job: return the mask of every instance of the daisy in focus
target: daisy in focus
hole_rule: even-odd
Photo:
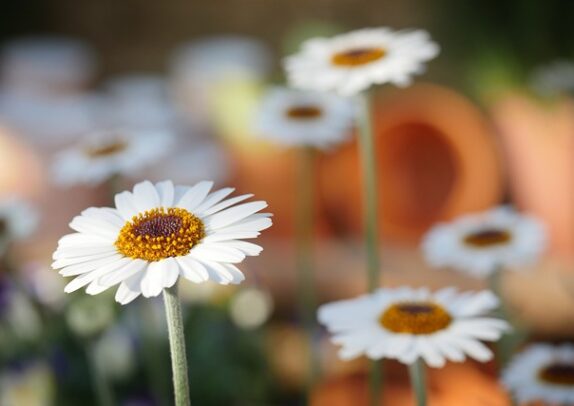
[[[66,187],[82,184],[95,185],[102,183],[115,175],[132,175],[141,169],[158,162],[170,149],[174,140],[172,134],[168,132],[148,130],[140,130],[133,132],[121,130],[105,131],[89,134],[76,145],[62,152],[56,157],[52,167],[55,181],[58,185]]]
[[[284,65],[291,85],[306,90],[333,91],[347,97],[356,94],[376,84],[392,83],[398,86],[410,85],[413,75],[422,73],[425,68],[424,63],[438,55],[440,47],[431,40],[427,32],[422,30],[405,31],[393,31],[387,28],[367,28],[328,38],[317,38],[306,41],[299,53],[286,58]]]
[[[433,227],[423,238],[422,248],[428,262],[434,267],[445,267],[449,266],[477,277],[486,277],[502,268],[527,265],[535,262],[543,252],[546,247],[547,240],[544,226],[536,219],[531,216],[518,213],[507,207],[500,207],[481,213],[462,216],[450,223],[441,223]]]
[[[17,198],[10,198],[0,202],[0,251],[4,250],[10,241],[23,239],[31,235],[35,230],[39,220],[39,216],[35,208],[25,201]]]
[[[515,356],[503,373],[502,378],[502,383],[515,397],[521,403],[538,401],[554,405],[569,405],[574,404],[574,346],[565,344],[557,346],[542,344],[537,344],[529,347],[521,353]]]
[[[364,355],[375,360],[386,358],[395,359],[405,364],[412,364],[420,358],[431,367],[443,367],[447,361],[462,362],[468,356],[482,362],[490,360],[494,354],[481,341],[496,341],[510,327],[505,321],[484,316],[499,305],[499,299],[489,291],[459,293],[453,288],[444,288],[434,293],[425,288],[414,289],[409,287],[390,289],[380,289],[372,294],[352,299],[321,305],[318,314],[319,320],[333,336],[332,342],[341,346],[339,356],[346,361]]]
[[[158,296],[163,289],[173,286],[181,276],[194,283],[201,283],[209,280],[222,284],[239,284],[245,277],[235,264],[240,263],[247,256],[257,256],[262,250],[261,246],[242,240],[256,238],[261,231],[271,226],[271,213],[258,213],[268,205],[263,201],[240,203],[253,196],[248,194],[226,199],[235,189],[226,188],[211,192],[213,182],[203,181],[191,187],[173,185],[170,180],[154,184],[145,181],[135,185],[133,192],[125,191],[115,196],[115,208],[89,208],[73,219],[69,226],[77,232],[62,237],[54,254],[53,269],[59,269],[62,276],[76,276],[65,288],[65,292],[72,292],[86,286],[87,294],[98,294],[119,283],[115,298],[121,304],[129,303],[141,294],[146,297]]]
[[[340,143],[348,139],[354,118],[354,107],[350,100],[329,93],[309,91],[302,91],[279,87],[275,87],[267,92],[262,102],[255,124],[255,131],[263,138],[287,146],[311,146],[324,149]]]

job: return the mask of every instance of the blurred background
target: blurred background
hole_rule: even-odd
[[[430,269],[419,251],[419,239],[432,224],[504,203],[539,217],[548,227],[551,242],[543,261],[523,271],[505,273],[502,284],[505,301],[528,331],[531,340],[570,341],[574,338],[574,70],[568,63],[574,63],[574,3],[558,1],[485,0],[478,2],[408,0],[400,2],[362,0],[186,1],[148,2],[140,0],[81,2],[66,0],[30,0],[4,3],[0,19],[0,199],[22,198],[38,209],[36,231],[4,249],[0,279],[0,406],[94,404],[94,367],[112,385],[115,405],[171,405],[168,352],[161,301],[139,299],[122,309],[107,295],[64,294],[65,279],[50,269],[51,255],[72,217],[87,207],[112,205],[110,183],[64,186],[55,181],[53,165],[62,150],[78,144],[87,133],[118,126],[174,135],[175,145],[165,158],[121,179],[113,186],[122,191],[140,179],[171,180],[184,185],[211,178],[218,187],[231,186],[269,202],[275,225],[262,237],[263,254],[245,263],[246,281],[237,288],[182,283],[193,399],[199,405],[304,405],[307,346],[297,311],[293,231],[296,188],[296,159],[294,151],[259,141],[251,123],[267,86],[284,83],[280,58],[296,51],[303,39],[365,27],[423,28],[441,45],[441,53],[415,85],[404,90],[385,86],[377,91],[374,104],[381,215],[383,284],[480,289],[482,282],[448,269]],[[315,169],[315,277],[320,303],[364,293],[358,160],[355,140],[318,157]],[[430,373],[432,405],[509,405],[509,400],[497,382],[495,367],[467,362]],[[344,363],[336,359],[336,349],[323,333],[316,339],[324,376],[311,389],[313,404],[324,406],[366,403],[365,360]],[[389,361],[385,396],[392,406],[412,403],[406,371]]]

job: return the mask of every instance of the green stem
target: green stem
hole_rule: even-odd
[[[425,367],[424,363],[419,357],[413,364],[409,365],[409,374],[411,382],[412,387],[415,393],[417,406],[426,406],[427,402]]]
[[[93,388],[95,393],[98,405],[103,406],[112,406],[115,404],[113,392],[106,377],[103,372],[100,364],[98,360],[95,348],[95,344],[93,342],[89,342],[86,347],[88,365],[89,365]]]
[[[367,259],[367,281],[368,291],[372,292],[379,287],[380,279],[380,266],[378,232],[378,206],[377,173],[370,101],[369,95],[365,93],[358,96],[357,100],[359,107],[358,117],[360,161],[363,180],[363,184],[364,237]],[[371,405],[380,405],[382,373],[381,362],[372,361],[370,371],[370,377]]]
[[[303,148],[298,151],[299,155],[297,206],[297,225],[296,236],[297,250],[298,288],[300,312],[308,337],[309,353],[308,390],[309,392],[320,373],[320,364],[314,338],[317,331],[317,326],[315,321],[316,301],[313,267],[313,256],[314,194],[314,151],[310,148]]]
[[[177,295],[177,284],[171,288],[163,290],[163,295],[167,321],[171,356],[174,391],[175,401],[175,406],[190,406],[189,384],[187,366],[185,342],[182,313],[179,299]]]

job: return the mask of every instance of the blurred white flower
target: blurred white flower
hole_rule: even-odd
[[[444,288],[432,293],[427,288],[417,288],[401,287],[390,289],[380,289],[374,293],[349,300],[340,301],[323,305],[319,308],[318,315],[320,322],[326,326],[332,336],[332,342],[342,346],[339,354],[342,359],[347,360],[363,355],[371,359],[391,358],[409,365],[421,358],[431,367],[443,367],[447,361],[462,362],[468,356],[482,362],[490,360],[493,354],[481,341],[497,341],[509,327],[506,321],[485,316],[499,305],[499,299],[489,291],[458,293],[455,288]]]
[[[98,335],[107,329],[112,323],[115,317],[114,306],[113,302],[109,296],[104,295],[96,297],[82,297],[70,303],[67,308],[65,315],[66,321],[71,331],[81,337],[90,337]]]
[[[340,143],[349,138],[354,118],[354,106],[351,100],[327,93],[295,90],[286,88],[276,87],[268,91],[264,97],[255,124],[255,130],[256,134],[273,142],[288,146],[312,146],[320,148],[328,148]]]
[[[556,345],[536,344],[528,347],[522,352],[515,355],[507,367],[503,372],[501,380],[503,385],[511,392],[520,403],[541,402],[554,405],[574,405],[574,346],[570,344]]]
[[[270,70],[271,64],[270,52],[262,43],[249,37],[233,36],[222,36],[209,38],[185,44],[174,51],[170,64],[170,90],[178,108],[190,122],[201,127],[210,127],[215,120],[221,120],[220,114],[227,121],[232,120],[237,125],[237,115],[243,116],[248,109],[251,95],[258,91],[258,85],[262,83]],[[222,100],[230,104],[222,111],[221,107]]]
[[[5,406],[44,406],[53,405],[55,400],[55,380],[52,372],[47,364],[38,361],[31,364],[18,367],[4,369],[0,373],[0,405]]]
[[[8,293],[6,307],[3,312],[3,317],[11,333],[19,340],[35,341],[42,336],[42,324],[40,316],[28,297],[15,289],[11,289]]]
[[[531,79],[531,85],[533,89],[542,95],[548,96],[565,93],[574,93],[574,62],[563,60],[557,60],[545,66],[540,67],[533,72]]]
[[[116,208],[89,208],[73,219],[69,226],[77,232],[62,237],[54,254],[53,269],[59,269],[62,276],[74,276],[73,280],[66,286],[65,291],[69,293],[87,286],[86,293],[96,295],[118,284],[116,299],[120,304],[127,304],[142,294],[146,298],[159,296],[163,289],[172,287],[182,277],[194,283],[202,283],[210,280],[225,285],[242,283],[244,275],[235,264],[242,262],[247,256],[258,256],[263,247],[243,240],[257,238],[261,231],[272,226],[271,213],[260,213],[268,204],[263,201],[242,202],[254,196],[250,194],[227,198],[235,189],[226,188],[210,192],[214,182],[202,181],[190,187],[175,185],[169,180],[155,184],[145,181],[134,185],[133,192],[125,191],[115,196]]]
[[[8,242],[27,238],[36,230],[39,220],[39,214],[35,208],[26,201],[15,197],[0,200],[0,245],[4,248]]]
[[[146,178],[155,181],[160,181],[164,179],[169,179],[176,183],[183,184],[191,184],[196,183],[204,179],[209,179],[213,180],[215,184],[225,184],[230,177],[231,169],[230,157],[220,144],[215,142],[203,141],[195,141],[188,143],[182,143],[176,146],[170,155],[170,159],[165,161],[159,166],[150,169],[145,172]]]
[[[82,90],[93,78],[96,66],[95,54],[86,44],[78,40],[61,37],[32,37],[14,40],[6,44],[2,49],[0,55],[0,82],[3,88],[34,93],[67,93]]]
[[[55,310],[59,310],[64,306],[67,301],[68,297],[63,290],[65,285],[65,281],[47,265],[41,262],[28,262],[23,267],[22,271],[26,277],[26,281],[30,288],[32,294],[38,302]]]
[[[438,223],[423,237],[422,248],[428,262],[434,267],[445,267],[449,266],[477,277],[485,277],[502,268],[508,267],[512,268],[533,263],[540,257],[546,247],[547,239],[545,228],[541,222],[532,216],[520,214],[508,207],[502,206],[485,212],[462,216],[449,223]]]
[[[175,117],[175,110],[168,96],[167,80],[161,76],[148,74],[131,74],[114,77],[107,82],[105,86],[107,97],[108,118],[111,126],[124,127],[138,129],[168,129],[174,127]]]
[[[62,95],[33,94],[24,92],[3,90],[0,94],[0,121],[23,136],[40,145],[52,146],[71,141],[80,135],[92,131],[100,126],[102,121],[104,101],[101,96],[88,93],[84,94]]]
[[[271,295],[267,292],[256,288],[246,288],[238,291],[231,300],[230,307],[230,313],[232,321],[238,326],[245,329],[254,329],[261,326],[267,321],[271,314],[273,309],[273,303]]]
[[[93,133],[87,135],[74,146],[61,152],[55,157],[52,168],[55,183],[61,186],[72,186],[78,184],[84,184],[93,185],[101,183],[116,175],[131,176],[164,158],[173,145],[174,138],[171,132],[151,130],[136,130],[119,129],[117,130]]]
[[[120,380],[126,378],[133,371],[135,364],[134,344],[128,331],[122,327],[114,327],[105,333],[95,344],[94,350],[95,354],[95,358],[99,368],[105,375],[112,379]]]
[[[392,83],[398,86],[406,86],[411,83],[413,75],[422,73],[426,67],[424,63],[438,55],[439,46],[431,40],[427,32],[422,30],[413,30],[393,31],[387,28],[366,28],[328,38],[314,38],[304,42],[299,53],[286,58],[284,64],[290,85],[304,90],[333,91],[345,96],[354,95],[376,84]]]

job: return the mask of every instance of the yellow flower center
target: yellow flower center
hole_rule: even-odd
[[[322,115],[321,109],[315,106],[311,105],[302,105],[300,106],[296,106],[289,108],[286,112],[287,117],[293,119],[299,120],[303,120],[316,119]]]
[[[392,305],[380,316],[379,321],[384,328],[395,333],[402,333],[418,335],[431,334],[437,331],[442,330],[450,325],[452,318],[448,312],[440,305],[430,302],[405,302]]]
[[[336,53],[332,56],[331,61],[334,65],[345,67],[355,67],[371,63],[383,58],[387,53],[385,49],[378,47],[365,47],[363,48],[356,48]]]
[[[88,156],[92,158],[98,158],[112,155],[116,154],[125,150],[128,146],[126,142],[121,140],[117,140],[100,146],[87,147],[85,151]]]
[[[513,235],[507,230],[491,228],[488,228],[469,234],[464,238],[464,242],[469,245],[475,248],[489,248],[493,246],[499,245],[503,245],[511,241]]]
[[[564,363],[557,362],[549,365],[540,370],[538,376],[541,381],[552,384],[570,386],[574,386],[574,364]]]
[[[161,260],[170,257],[186,256],[192,248],[204,238],[205,234],[204,224],[199,218],[182,208],[156,208],[136,215],[123,226],[115,243],[117,250],[125,256],[137,259],[141,259],[152,262]]]

